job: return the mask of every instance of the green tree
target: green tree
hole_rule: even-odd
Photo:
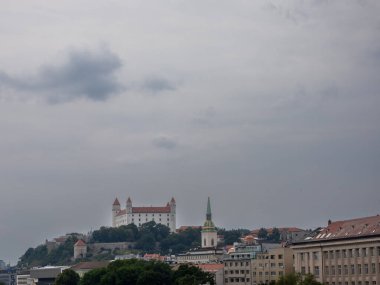
[[[224,244],[229,245],[233,244],[235,242],[239,242],[242,237],[246,235],[250,232],[248,229],[231,229],[233,230],[218,229],[218,235],[223,235],[224,239]]]
[[[323,284],[317,281],[316,282],[314,275],[310,274],[304,275],[302,275],[298,273],[292,273],[285,275],[280,277],[280,278],[276,283],[276,285],[321,285]]]
[[[269,240],[275,242],[279,242],[281,237],[281,236],[280,232],[278,228],[274,227],[271,234],[268,237]]]
[[[182,264],[184,265],[180,265],[178,269],[174,272],[173,276],[173,280],[174,284],[179,285],[207,284],[214,285],[215,283],[214,279],[212,274],[203,271],[199,268],[194,266],[186,265],[188,264]]]
[[[259,232],[258,233],[258,238],[263,239],[267,239],[268,237],[268,233],[266,229],[264,228],[260,228]]]
[[[106,268],[102,268],[100,269],[95,269],[88,272],[83,276],[80,282],[80,285],[99,285],[103,276],[106,274],[107,270]]]
[[[57,285],[78,285],[79,283],[80,278],[79,276],[74,270],[70,269],[66,269],[60,274],[58,276],[54,284]]]

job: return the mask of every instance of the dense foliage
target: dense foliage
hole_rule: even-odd
[[[310,274],[304,275],[293,273],[292,273],[285,275],[280,277],[280,278],[276,283],[275,281],[275,285],[321,285],[323,284],[317,281],[316,282],[314,275]]]
[[[62,273],[58,275],[54,285],[77,285],[79,282],[80,278],[79,276],[74,270],[70,269],[67,269],[62,272]]]
[[[220,229],[218,231],[218,235],[223,235],[224,237],[224,243],[227,245],[231,245],[235,242],[240,242],[240,240],[243,236],[247,235],[250,231],[247,229],[234,229],[230,230]]]
[[[178,270],[174,271],[165,263],[153,261],[134,260],[121,260],[113,262],[106,268],[93,270],[85,274],[81,280],[79,285],[116,285],[120,284],[131,285],[179,285],[208,284],[213,285],[214,281],[212,275],[202,271],[197,267],[185,265],[179,266]]]
[[[30,248],[26,251],[24,255],[20,257],[19,266],[31,267],[36,266],[55,265],[57,264],[62,265],[71,263],[71,259],[73,255],[73,247],[77,239],[75,236],[70,236],[64,243],[53,249],[49,253],[46,245],[41,245],[34,248]]]
[[[267,230],[264,228],[260,228],[259,232],[258,233],[258,238],[268,241],[273,242],[280,242],[281,240],[281,234],[278,228],[274,227],[270,235]]]
[[[144,253],[177,254],[200,246],[201,236],[201,228],[189,228],[177,233],[170,233],[169,228],[161,224],[157,224],[153,221],[144,224],[138,228],[135,224],[124,225],[117,228],[109,227],[103,227],[93,232],[88,243],[94,243],[99,242],[103,243],[116,242],[131,242],[131,249]],[[20,259],[19,264],[20,267],[27,267],[51,265],[68,265],[74,262],[72,259],[73,255],[73,247],[77,239],[75,233],[67,239],[65,243],[53,249],[49,253],[46,245],[41,245],[34,248],[29,248]],[[245,229],[239,229],[229,230],[221,229],[217,232],[225,237],[225,244],[231,244],[240,240],[242,236],[246,235],[249,231]],[[99,253],[89,252],[84,260],[109,260],[114,258],[115,254],[123,254],[116,251],[108,250],[104,250]]]

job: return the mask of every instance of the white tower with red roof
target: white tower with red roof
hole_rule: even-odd
[[[116,226],[114,222],[115,222],[115,218],[120,211],[121,210],[121,206],[117,198],[114,201],[114,202],[112,206],[112,222],[113,220],[112,226],[114,227]]]

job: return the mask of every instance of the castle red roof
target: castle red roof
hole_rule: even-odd
[[[127,213],[126,209],[122,210],[121,210],[117,212],[116,216],[126,215],[125,214]]]
[[[152,207],[132,207],[132,213],[170,213],[171,210],[169,206],[161,207],[156,207],[150,206]]]
[[[116,198],[113,204],[114,205],[120,206],[120,204],[118,198]]]

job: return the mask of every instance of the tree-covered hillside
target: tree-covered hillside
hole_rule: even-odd
[[[138,227],[132,224],[121,226],[117,228],[109,227],[102,227],[91,234],[88,238],[87,244],[98,243],[133,242],[133,248],[131,248],[134,252],[145,253],[176,254],[187,251],[192,248],[200,247],[201,231],[199,228],[189,228],[177,233],[171,233],[168,227],[151,221]],[[20,257],[19,266],[26,267],[52,265],[68,265],[76,262],[72,260],[74,244],[78,240],[77,235],[72,234],[64,243],[49,251],[47,245],[40,245],[35,248],[30,248]],[[226,245],[240,240],[239,239],[249,231],[244,229],[232,230],[219,229],[218,234],[224,235]],[[101,253],[91,252],[89,249],[87,257],[82,260],[92,260],[113,259],[116,254],[121,252],[108,250]]]

